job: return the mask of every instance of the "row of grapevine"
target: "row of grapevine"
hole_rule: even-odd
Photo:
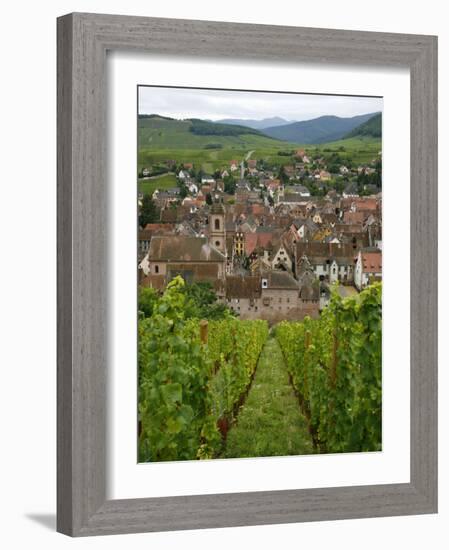
[[[377,451],[381,449],[381,411],[382,379],[381,354],[382,341],[381,326],[381,284],[375,283],[355,297],[341,298],[336,292],[332,294],[330,303],[318,320],[307,319],[297,323],[283,322],[278,325],[276,334],[295,388],[300,398],[321,452]]]
[[[232,421],[236,407],[250,382],[256,366],[258,357],[268,336],[268,325],[263,321],[243,322],[231,317],[223,320],[209,322],[207,343],[200,333],[200,322],[196,319],[185,319],[184,314],[186,297],[182,290],[185,282],[180,278],[175,278],[168,286],[163,296],[155,305],[151,316],[139,320],[139,416],[140,422],[139,461],[187,460],[198,458],[210,458],[219,451],[222,443],[221,425]]]
[[[241,321],[237,319],[229,319],[222,321],[213,321],[209,322],[208,344],[205,350],[213,366],[214,374],[210,380],[208,390],[210,398],[211,412],[208,423],[203,429],[203,444],[200,451],[201,458],[209,458],[213,456],[220,450],[222,437],[226,437],[227,431],[237,415],[239,406],[245,395],[254,374],[261,351],[268,337],[268,326],[266,322],[261,320],[247,321]],[[217,437],[216,426],[220,429],[220,437]]]

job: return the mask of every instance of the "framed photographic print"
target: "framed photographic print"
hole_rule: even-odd
[[[436,213],[437,209],[436,37],[86,14],[69,14],[58,20],[58,531],[75,536],[431,513],[437,511],[437,369],[436,346],[437,261]]]

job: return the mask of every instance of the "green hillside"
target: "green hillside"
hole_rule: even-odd
[[[139,116],[139,149],[199,149],[218,150],[224,148],[240,148],[249,149],[257,147],[285,147],[285,144],[276,139],[265,136],[259,131],[249,128],[236,125],[220,124],[197,119],[189,120],[173,120],[166,117],[148,116],[144,118]]]
[[[172,160],[178,163],[190,163],[210,174],[217,170],[228,168],[231,160],[241,161],[251,152],[250,158],[264,161],[271,165],[291,164],[295,162],[293,154],[297,149],[304,149],[311,157],[320,156],[326,159],[336,152],[342,160],[348,159],[354,163],[367,163],[377,156],[381,148],[381,139],[368,136],[362,136],[319,144],[305,144],[301,145],[284,142],[263,136],[260,132],[240,126],[211,123],[207,121],[176,120],[153,115],[139,116],[139,140],[138,171],[143,168]],[[146,186],[153,187],[147,180]],[[221,127],[227,126],[226,131]]]
[[[234,160],[239,162],[248,155],[249,151],[254,151],[252,158],[262,159],[282,165],[291,162],[291,158],[279,156],[278,151],[295,150],[298,146],[265,136],[257,130],[237,125],[221,124],[197,119],[189,120],[176,120],[156,115],[140,115],[138,121],[138,137],[139,141],[138,170],[159,163],[164,163],[169,159],[181,163],[193,163],[209,174],[218,169],[229,168],[229,161]]]
[[[336,153],[343,159],[348,159],[354,164],[365,164],[377,157],[382,148],[382,144],[381,139],[367,136],[365,137],[359,137],[349,138],[318,145],[306,145],[304,148],[307,153],[313,154],[319,151],[325,159],[330,155]]]
[[[160,176],[149,179],[142,179],[138,180],[138,189],[139,193],[147,194],[151,194],[157,189],[161,190],[162,189],[172,188],[178,185],[175,174],[166,174],[161,176]]]
[[[355,128],[345,136],[346,138],[359,137],[368,137],[381,138],[382,134],[382,114],[378,113],[371,118],[367,121]]]

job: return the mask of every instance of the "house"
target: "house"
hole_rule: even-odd
[[[201,178],[201,183],[203,186],[206,185],[211,185],[211,186],[215,184],[215,179],[209,176],[205,176]]]
[[[331,179],[331,175],[328,171],[322,170],[321,170],[318,175],[320,180],[323,181],[328,181]]]
[[[286,248],[282,242],[279,243],[274,249],[272,253],[271,264],[272,269],[280,269],[291,272],[292,271],[293,263],[291,258]]]
[[[226,259],[225,255],[212,245],[206,237],[198,237],[174,235],[166,236],[152,236],[148,252],[144,259],[145,263],[142,267],[147,278],[146,285],[156,288],[165,288],[166,284],[176,276],[180,275],[188,282],[208,281],[216,286],[219,281],[224,281]]]
[[[230,168],[231,172],[233,172],[239,169],[239,162],[236,160],[231,160],[230,163]]]
[[[363,224],[363,223],[367,217],[367,214],[363,211],[345,211],[343,215],[343,222],[346,224]]]
[[[244,276],[227,276],[225,286],[225,303],[242,319],[263,319],[272,324],[285,320],[301,320],[307,315],[317,318],[319,309],[319,295],[317,291],[317,284],[313,290],[307,281],[302,288],[298,282],[288,272],[273,271],[269,270],[256,275]]]
[[[382,276],[382,254],[381,250],[374,248],[367,248],[359,251],[355,267],[354,282],[358,290],[361,290],[373,282],[381,280]]]
[[[295,219],[290,226],[289,230],[292,234],[293,239],[292,240],[293,244],[296,244],[297,241],[310,239],[315,234],[319,227],[314,223],[312,219],[308,218],[303,219]]]
[[[175,188],[170,188],[163,190],[156,189],[153,193],[152,197],[158,207],[163,208],[169,203],[177,201],[180,197],[180,187],[173,187]]]
[[[188,189],[191,194],[196,195],[198,192],[198,187],[196,183],[192,181],[187,184]]]
[[[296,204],[304,202],[304,196],[298,193],[285,193],[284,196],[279,198],[279,202],[289,205],[296,205]]]
[[[244,254],[249,257],[253,255],[255,260],[257,256],[257,249],[268,250],[273,248],[273,241],[277,241],[279,238],[279,232],[271,228],[257,228],[256,232],[244,232]],[[243,231],[243,224],[242,229]]]
[[[344,283],[352,283],[354,279],[354,268],[357,255],[357,251],[349,244],[334,243],[330,242],[326,243],[312,241],[312,242],[296,242],[295,255],[296,273],[298,273],[301,260],[305,255],[311,266],[316,277],[331,283],[338,281]]]
[[[343,191],[343,197],[346,198],[358,197],[359,195],[358,190],[358,186],[356,182],[351,182],[347,184]]]
[[[292,193],[294,194],[298,194],[302,197],[310,197],[310,192],[308,188],[303,185],[297,184],[296,185],[292,185],[287,187],[285,190],[288,194]]]

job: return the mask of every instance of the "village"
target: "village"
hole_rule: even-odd
[[[167,159],[161,169],[176,175],[177,187],[154,190],[151,195],[139,195],[138,273],[140,286],[162,291],[175,276],[181,275],[187,283],[206,282],[211,284],[219,301],[224,303],[241,319],[264,319],[271,325],[283,320],[301,320],[306,316],[317,318],[328,303],[332,286],[337,283],[337,290],[343,297],[354,295],[382,277],[382,223],[381,152],[367,164],[344,163],[337,153],[328,159],[299,149],[288,153],[288,163],[268,165],[263,159],[254,158],[255,151],[250,151],[240,160],[234,159],[212,174],[207,174],[190,162],[178,163]],[[141,178],[149,178],[153,167],[142,169]]]

